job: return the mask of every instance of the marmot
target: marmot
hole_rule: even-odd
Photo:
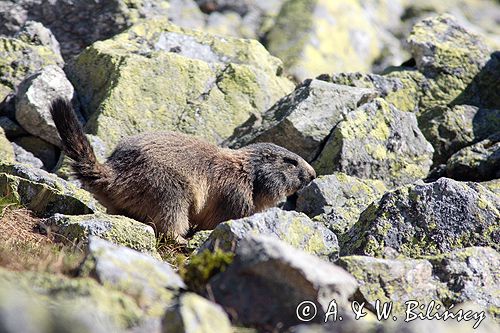
[[[173,132],[152,132],[128,137],[122,140],[103,164],[99,163],[69,101],[57,98],[51,105],[50,111],[62,141],[63,150],[72,161],[72,168],[85,189],[90,190],[107,209],[109,213],[124,215],[145,223],[153,224],[157,233],[182,238],[191,226],[195,229],[212,229],[221,222],[247,216],[273,206],[281,199],[298,191],[316,177],[314,169],[302,158],[286,149],[270,143],[257,143],[236,150],[218,147],[185,134]]]

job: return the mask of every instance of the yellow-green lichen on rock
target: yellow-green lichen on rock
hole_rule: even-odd
[[[388,251],[412,258],[420,258],[427,255],[434,255],[457,249],[473,246],[490,246],[497,249],[500,240],[498,232],[491,231],[500,229],[500,202],[497,196],[483,187],[472,183],[463,183],[445,178],[441,178],[435,182],[427,184],[417,184],[407,185],[387,193],[377,202],[369,206],[362,214],[358,222],[345,234],[340,237],[341,249],[341,254],[360,254],[381,257]]]
[[[18,39],[7,37],[0,37],[0,101],[7,95],[9,89],[14,90],[21,81],[27,76],[35,72],[48,65],[57,65],[62,66],[64,63],[60,54],[56,54],[50,47],[42,45],[36,45],[27,43]]]
[[[274,27],[270,30],[266,37],[266,45],[270,52],[283,60],[286,70],[299,81],[325,73],[345,71],[368,71],[375,60],[380,56],[382,47],[377,38],[377,28],[369,19],[357,1],[347,0],[332,1],[326,0],[290,0],[285,2],[276,19]]]
[[[363,178],[381,180],[390,187],[410,183],[427,175],[430,167],[433,150],[431,145],[427,142],[418,128],[415,115],[408,112],[401,112],[379,97],[372,102],[365,104],[356,110],[347,114],[333,131],[323,150],[314,164],[316,171],[320,174],[330,174],[337,170],[352,176]]]
[[[1,195],[9,198],[14,202],[34,211],[36,215],[46,217],[55,213],[72,214],[87,214],[103,210],[103,207],[86,191],[78,188],[74,185],[61,179],[54,175],[40,169],[33,168],[23,164],[16,164],[2,162],[0,165],[0,187]]]
[[[176,130],[202,137],[212,142],[219,142],[230,135],[235,127],[243,122],[252,114],[260,114],[293,88],[293,84],[281,75],[281,62],[270,55],[257,41],[220,37],[180,28],[161,20],[148,20],[138,24],[109,40],[95,43],[80,54],[70,66],[67,72],[80,97],[84,112],[90,119],[87,125],[88,131],[98,136],[108,145],[113,146],[122,137],[150,130]]]
[[[296,210],[304,213],[311,217],[315,221],[321,221],[337,235],[341,235],[345,232],[357,222],[361,213],[374,201],[380,198],[387,190],[383,182],[379,180],[363,179],[355,177],[339,172],[330,175],[320,176],[298,193],[296,205]]]

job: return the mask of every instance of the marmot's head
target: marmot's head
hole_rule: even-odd
[[[254,200],[267,202],[263,206],[272,206],[285,196],[289,196],[304,187],[316,177],[315,171],[304,159],[284,148],[270,143],[256,143],[241,149],[248,151],[253,171],[253,190]]]

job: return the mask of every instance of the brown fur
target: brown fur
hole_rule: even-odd
[[[183,236],[191,226],[200,229],[212,229],[222,221],[244,217],[273,206],[281,199],[294,193],[316,177],[313,168],[299,156],[281,147],[271,144],[255,144],[236,150],[220,148],[185,134],[170,132],[156,132],[141,134],[123,139],[104,164],[99,164],[68,101],[58,100],[52,104],[51,112],[63,142],[64,151],[73,161],[73,169],[85,188],[92,192],[108,209],[110,213],[125,215],[146,223],[152,223],[160,233]]]

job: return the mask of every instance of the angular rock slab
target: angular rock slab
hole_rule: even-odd
[[[498,310],[500,310],[500,296],[498,293],[498,286],[500,283],[500,253],[489,247],[471,247],[469,248],[460,249],[444,254],[426,258],[433,265],[433,274],[445,285],[449,292],[443,294],[443,300],[453,304],[471,301],[479,305],[488,311],[499,320]]]
[[[498,196],[480,185],[473,183],[464,183],[445,178],[441,178],[435,182],[427,184],[407,185],[384,195],[380,201],[371,205],[362,213],[359,221],[341,239],[341,254],[360,254],[380,257],[387,253],[398,253],[411,258],[444,253],[457,249],[473,246],[488,246],[500,250],[500,200]]]
[[[103,285],[109,288],[123,292],[137,299],[141,300],[143,306],[147,306],[151,315],[154,311],[159,315],[169,302],[180,289],[185,289],[185,285],[180,277],[169,264],[155,259],[149,255],[135,251],[127,247],[119,246],[95,236],[90,236],[87,249],[87,256],[83,265],[84,275],[89,274],[94,277]]]
[[[321,224],[310,220],[306,215],[292,211],[285,211],[278,208],[272,208],[245,218],[224,222],[218,225],[210,235],[205,243],[199,248],[198,253],[206,249],[212,250],[215,248],[219,248],[225,251],[234,251],[239,245],[242,240],[253,235],[266,235],[280,240],[294,247],[315,255],[333,260],[337,259],[339,249],[336,235]]]
[[[420,114],[418,121],[423,134],[433,146],[435,150],[434,157],[434,163],[445,163],[451,155],[465,147],[482,140],[495,133],[500,133],[500,110],[480,108],[469,105],[456,105],[452,107],[436,107]]]
[[[453,154],[447,162],[446,171],[448,177],[459,180],[484,181],[500,178],[500,130],[497,134],[492,136],[471,146],[464,148]]]
[[[374,89],[379,95],[382,98],[394,106],[401,111],[414,112],[418,111],[419,88],[413,78],[402,75],[393,77],[389,74],[385,75],[380,75],[368,73],[351,72],[349,73],[337,73],[330,75],[326,74],[320,75],[317,79],[338,84],[361,88]]]
[[[296,210],[304,213],[315,220],[320,220],[333,231],[338,235],[343,233],[358,221],[360,215],[374,200],[378,199],[388,190],[382,181],[357,178],[338,172],[331,175],[321,176],[314,180],[297,194]]]
[[[454,17],[446,14],[422,20],[414,26],[408,40],[412,55],[415,60],[417,69],[429,80],[425,86],[421,102],[426,108],[438,105],[446,105],[458,97],[467,87],[484,66],[489,58],[490,51],[481,38],[463,27]]]
[[[371,102],[346,115],[344,120],[335,128],[318,158],[313,165],[319,174],[330,174],[337,171],[361,178],[382,180],[389,187],[397,186],[413,182],[426,176],[432,163],[433,148],[425,139],[418,127],[415,115],[411,113],[399,111],[382,99],[378,98]]]
[[[319,152],[324,141],[328,136],[333,128],[342,120],[344,115],[376,97],[376,91],[367,89],[356,88],[333,84],[318,80],[307,80],[293,92],[280,100],[271,108],[263,114],[262,118],[251,117],[245,124],[235,130],[235,133],[224,143],[233,148],[238,148],[254,142],[271,142],[286,148],[296,153],[309,162],[313,160]]]
[[[378,299],[382,303],[389,302],[393,302],[393,313],[397,315],[404,315],[406,308],[405,302],[409,300],[415,300],[422,304],[428,304],[433,301],[443,307],[443,303],[440,299],[441,293],[445,294],[445,286],[433,274],[433,267],[430,262],[426,260],[404,259],[384,259],[365,256],[345,256],[340,258],[338,264],[355,277],[359,284],[359,293],[364,297],[375,310],[375,304]]]
[[[222,308],[222,307],[194,293],[187,292],[181,295],[174,304],[171,305],[165,312],[162,323],[162,333],[208,333],[212,332],[225,333],[229,333],[234,332],[227,315]]]
[[[41,138],[57,146],[61,147],[60,139],[56,128],[49,111],[50,105],[52,101],[59,97],[69,100],[73,99],[74,89],[61,68],[53,65],[45,67],[38,72],[30,76],[23,81],[18,88],[16,106],[16,119],[23,128],[31,134]]]
[[[241,124],[252,114],[260,114],[293,89],[293,84],[281,74],[281,61],[271,56],[257,41],[220,37],[177,27],[164,20],[148,20],[134,26],[110,40],[95,43],[86,49],[68,66],[66,71],[78,94],[84,115],[90,117],[87,128],[90,133],[98,136],[112,147],[123,137],[141,132],[155,130],[175,130],[199,136],[214,142],[220,142],[231,135],[235,127]]]
[[[22,164],[0,163],[0,194],[8,201],[17,204],[21,204],[34,212],[37,216],[46,217],[56,213],[69,214],[88,214],[100,211],[103,211],[103,207],[93,198],[91,194],[56,176],[40,169],[33,168],[27,165]]]
[[[156,240],[153,228],[145,224],[123,216],[98,213],[99,214],[77,215],[71,215],[55,214],[43,221],[42,227],[52,233],[63,242],[87,244],[92,236],[97,236],[116,244],[123,245],[136,250],[157,255],[156,248]],[[99,246],[97,240],[95,246]]]
[[[234,261],[224,272],[213,277],[209,282],[215,301],[223,306],[236,322],[268,329],[274,327],[280,322],[284,328],[299,323],[296,314],[296,309],[299,304],[306,300],[314,303],[318,313],[316,320],[323,318],[331,301],[335,299],[338,306],[346,306],[349,298],[355,291],[357,287],[355,279],[341,268],[290,246],[269,236],[260,235],[250,237],[242,241],[237,249]]]

